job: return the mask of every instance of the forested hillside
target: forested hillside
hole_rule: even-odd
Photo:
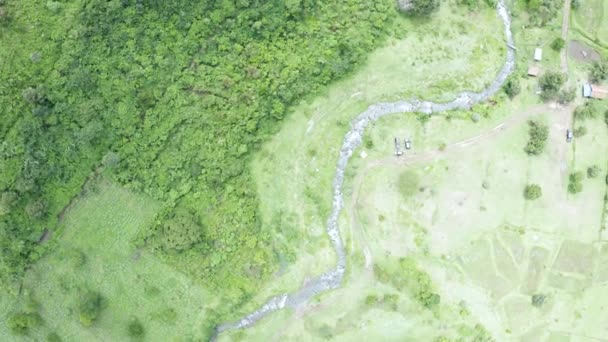
[[[252,290],[276,268],[271,238],[256,215],[257,201],[248,166],[248,156],[274,131],[292,103],[344,75],[365,60],[365,54],[380,43],[396,13],[394,1],[338,0],[323,1],[311,0],[199,0],[66,0],[60,1],[0,0],[0,244],[0,275],[3,288],[15,290],[26,267],[54,244],[39,243],[45,229],[54,230],[71,198],[78,195],[87,177],[97,170],[135,191],[141,191],[164,203],[163,214],[140,237],[138,244],[156,250],[158,255],[236,303],[245,300]]]

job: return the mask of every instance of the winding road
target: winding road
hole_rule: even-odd
[[[216,327],[215,335],[212,340],[216,339],[219,334],[229,330],[247,328],[273,312],[288,307],[298,307],[320,293],[341,287],[346,268],[346,254],[343,242],[339,234],[338,219],[344,205],[342,190],[344,182],[344,175],[349,161],[355,149],[361,144],[365,128],[371,123],[386,115],[419,112],[430,114],[457,109],[469,109],[473,105],[484,101],[499,91],[503,84],[514,69],[515,60],[514,45],[511,27],[511,20],[506,7],[501,0],[497,4],[497,13],[503,22],[507,52],[506,61],[499,73],[491,84],[480,93],[462,92],[453,101],[446,103],[436,103],[418,100],[402,101],[373,104],[365,111],[357,116],[351,123],[351,128],[344,137],[338,160],[333,183],[333,199],[331,213],[327,221],[326,231],[337,255],[337,266],[308,282],[298,290],[292,293],[286,293],[273,297],[258,309],[236,321],[222,324]],[[423,158],[432,158],[433,154],[427,154]],[[465,145],[471,142],[464,141],[459,144]],[[457,144],[449,148],[458,148]]]

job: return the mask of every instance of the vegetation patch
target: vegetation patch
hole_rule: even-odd
[[[417,173],[413,170],[408,170],[401,172],[398,178],[397,183],[397,187],[399,191],[404,198],[408,198],[416,194],[419,190],[420,183],[420,179]]]
[[[529,132],[529,140],[524,149],[527,154],[532,155],[537,155],[541,154],[544,150],[547,140],[549,134],[549,130],[547,125],[538,121],[528,120]]]
[[[527,200],[535,200],[541,197],[542,195],[542,188],[537,184],[527,184],[524,190],[524,198]]]

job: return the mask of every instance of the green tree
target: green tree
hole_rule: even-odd
[[[575,118],[582,120],[584,120],[596,118],[599,113],[599,110],[594,102],[589,101],[584,104],[585,105],[578,106],[575,110],[574,114]]]
[[[573,132],[573,136],[577,138],[581,137],[587,134],[587,130],[585,126],[578,126],[580,127],[576,127]]]
[[[542,188],[537,184],[529,184],[525,187],[524,192],[524,196],[526,200],[535,200],[541,197],[542,195]]]
[[[102,165],[109,168],[113,168],[117,166],[120,162],[120,156],[116,153],[112,151],[108,151],[104,156],[102,160]]]
[[[9,191],[4,191],[0,196],[0,216],[2,216],[10,213],[17,200],[17,195],[15,192]]]
[[[508,96],[512,99],[513,98],[519,94],[521,90],[521,85],[520,87],[519,79],[514,77],[510,77],[505,83],[503,86],[503,89]]]
[[[559,103],[564,104],[568,104],[575,100],[576,98],[576,89],[572,87],[573,88],[564,89],[560,90],[558,95],[558,99]]]
[[[601,61],[595,61],[592,65],[590,73],[590,78],[592,82],[594,82],[598,83],[608,78],[608,62],[603,60]]]
[[[532,305],[538,308],[540,308],[545,302],[547,298],[546,295],[542,294],[534,294],[531,298]]]
[[[590,178],[595,178],[600,175],[601,169],[598,165],[597,165],[591,165],[587,170],[587,177]]]
[[[534,25],[543,26],[558,17],[558,14],[563,2],[560,0],[526,0],[529,14],[530,12],[530,22]]]
[[[583,181],[583,176],[582,172],[575,172],[570,174],[569,178],[568,191],[573,194],[575,194],[579,193],[583,190],[582,179]]]
[[[536,121],[528,120],[529,128],[529,140],[524,149],[527,154],[532,155],[537,155],[541,154],[544,150],[549,133],[548,126],[545,124]]]
[[[559,51],[563,49],[565,45],[565,41],[561,37],[557,37],[559,38],[554,39],[552,43],[551,44],[551,48],[556,51]]]
[[[33,218],[34,219],[40,219],[44,217],[47,213],[47,203],[45,200],[41,199],[37,199],[29,202],[25,208],[25,210],[29,217]]]
[[[542,91],[541,98],[546,101],[555,99],[559,95],[559,91],[561,87],[564,83],[566,79],[565,75],[561,73],[557,72],[547,72],[540,77],[539,82]]]
[[[175,213],[173,217],[164,222],[161,232],[161,237],[160,246],[163,250],[168,251],[182,252],[202,241],[203,237],[203,230],[196,215],[186,210],[180,209]]]

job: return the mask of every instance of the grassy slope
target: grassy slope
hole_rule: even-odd
[[[55,331],[66,340],[111,340],[116,341],[126,339],[126,323],[135,316],[142,321],[147,332],[147,340],[153,341],[180,340],[201,336],[201,324],[204,320],[204,308],[214,303],[213,297],[187,277],[162,263],[149,253],[136,250],[131,242],[137,232],[151,222],[159,206],[149,198],[131,193],[115,185],[102,181],[97,190],[78,201],[65,217],[63,234],[58,239],[56,247],[28,273],[25,283],[25,288],[31,288],[31,295],[40,305],[44,326],[32,336],[43,336],[49,331]],[[101,292],[108,299],[108,306],[92,328],[83,328],[78,321],[77,300],[85,288]],[[0,336],[8,336],[4,319],[0,319]],[[3,306],[2,318],[17,306]],[[83,265],[79,266],[82,256],[85,260]]]

